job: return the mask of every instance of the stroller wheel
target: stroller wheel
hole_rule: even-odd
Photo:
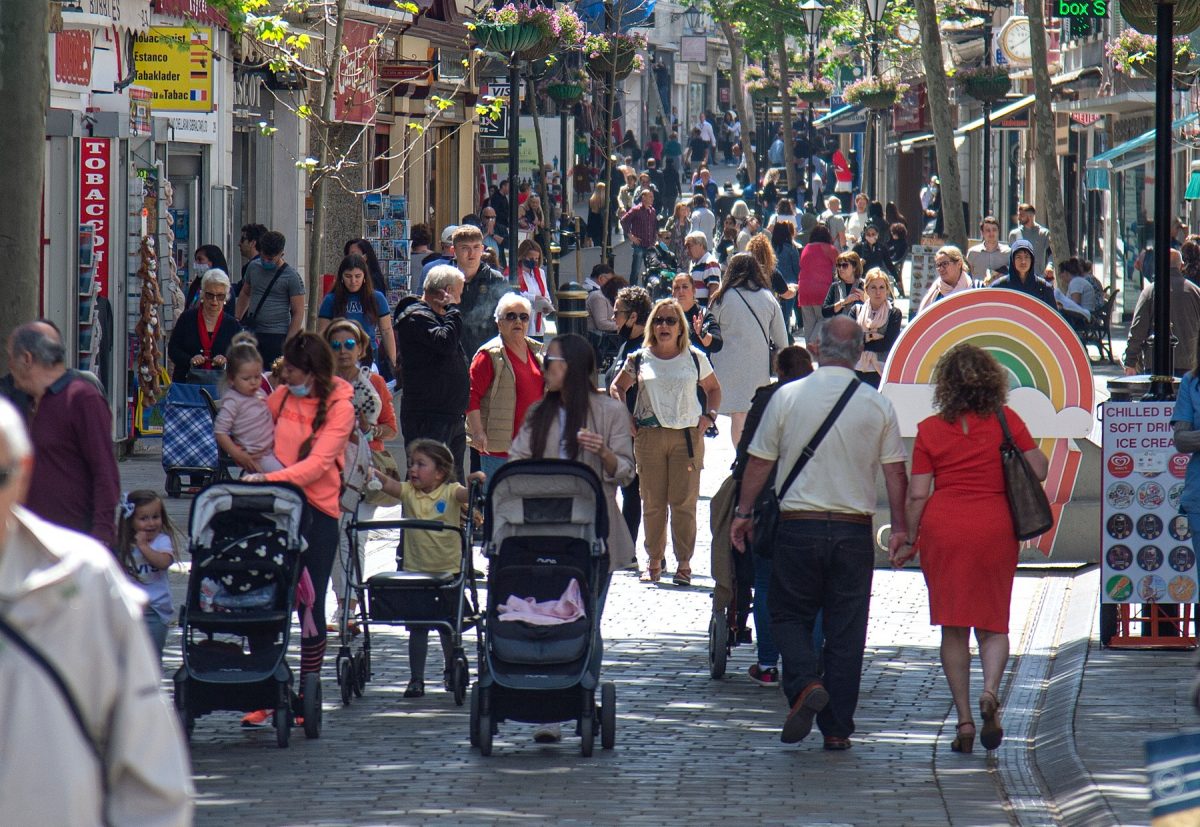
[[[725,674],[728,654],[729,628],[724,611],[714,611],[710,617],[708,633],[708,654],[710,677],[715,680],[721,678]]]
[[[354,671],[351,658],[347,657],[338,660],[337,675],[342,703],[345,707],[350,704],[355,682]]]
[[[368,678],[368,670],[365,652],[361,652],[354,657],[353,662],[352,674],[353,678],[353,691],[356,697],[362,698]]]
[[[471,688],[470,695],[470,727],[469,738],[471,747],[478,747],[480,742],[479,734],[480,704],[480,688],[477,684]]]
[[[602,749],[609,750],[613,749],[615,742],[616,714],[615,706],[616,700],[616,691],[615,684],[611,682],[604,682],[601,687],[600,721],[601,739]]]
[[[312,739],[319,738],[321,729],[322,702],[320,678],[316,672],[303,675],[303,698],[304,731],[307,738]]]
[[[460,652],[456,652],[453,659],[451,677],[453,695],[456,705],[462,706],[466,697],[467,687],[469,683],[469,665],[464,654]]]
[[[289,718],[290,711],[287,705],[276,708],[274,712],[274,719],[273,721],[276,732],[277,744],[280,748],[286,748],[289,744],[291,725]]]

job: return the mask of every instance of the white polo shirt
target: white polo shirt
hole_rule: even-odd
[[[781,496],[781,511],[825,511],[872,515],[877,507],[876,478],[882,464],[908,460],[892,403],[868,385],[858,388],[793,485]],[[855,375],[851,369],[827,366],[778,390],[771,399],[749,447],[749,455],[778,463],[776,486],[781,485],[801,453]]]

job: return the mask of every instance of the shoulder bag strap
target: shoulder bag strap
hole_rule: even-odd
[[[1003,433],[1003,440],[1002,447],[1011,446],[1015,449],[1015,443],[1005,417],[1003,406],[997,412],[997,417]]]
[[[760,331],[770,351],[772,345],[771,341],[765,329],[753,309],[749,304],[744,295],[736,289],[730,290],[740,298],[750,312],[760,330]]]
[[[791,471],[778,490],[778,495],[781,500],[815,452],[816,449],[824,438],[861,383],[856,377],[849,384],[817,431],[801,453]]]
[[[276,268],[276,273],[272,278],[263,294],[255,307],[252,317],[256,318],[272,289],[282,274],[287,265],[285,264]]]
[[[94,737],[88,727],[82,709],[72,693],[63,676],[44,654],[0,615],[0,635],[6,638],[36,664],[43,673],[52,683],[67,707],[79,731],[82,738],[97,761],[102,799],[101,812],[102,824],[110,825],[107,813],[108,785],[108,768],[104,750]]]

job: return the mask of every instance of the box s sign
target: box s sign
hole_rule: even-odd
[[[1107,18],[1110,0],[1053,0],[1051,16],[1062,18],[1082,18],[1086,17]]]

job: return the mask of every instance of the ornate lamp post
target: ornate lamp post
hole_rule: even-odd
[[[864,9],[867,17],[871,24],[870,37],[870,64],[872,76],[877,78],[879,70],[879,26],[885,15],[888,0],[864,0]],[[869,140],[868,160],[863,170],[869,170],[873,178],[871,182],[871,196],[875,197],[879,175],[876,167],[878,163],[878,113],[872,109],[868,116]]]
[[[808,79],[810,83],[814,80],[815,68],[815,53],[820,34],[820,27],[826,8],[819,0],[805,0],[799,8],[805,27],[808,45]],[[811,146],[815,135],[815,128],[813,124],[813,102],[808,101],[808,117],[809,139]],[[787,95],[787,89],[783,92]]]

